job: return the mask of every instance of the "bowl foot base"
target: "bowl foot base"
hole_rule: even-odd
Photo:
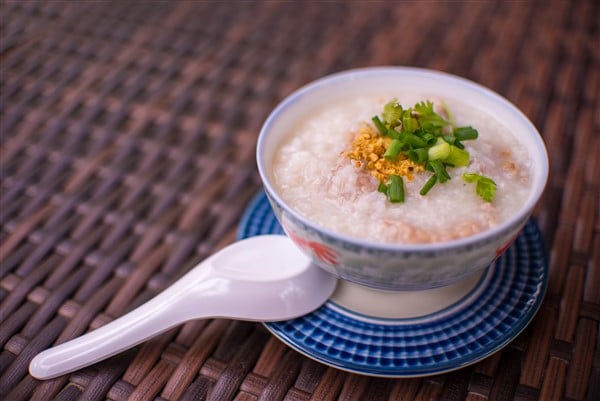
[[[339,280],[337,287],[330,300],[340,306],[358,313],[373,317],[386,318],[413,318],[431,314],[446,308],[457,302],[474,290],[487,275],[487,271],[483,270],[467,277],[461,281],[445,286],[426,290],[408,291],[389,291],[376,289],[352,283],[345,280]]]

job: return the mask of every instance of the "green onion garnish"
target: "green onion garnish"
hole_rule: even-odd
[[[390,144],[383,156],[387,159],[392,161],[396,159],[398,155],[401,151],[403,146],[403,144],[401,141],[397,139],[393,139]]]
[[[428,156],[429,160],[442,160],[447,158],[450,153],[450,145],[445,141],[438,137],[437,143],[433,146],[428,149]]]
[[[445,163],[453,165],[455,167],[463,167],[468,165],[470,161],[470,157],[468,152],[459,148],[455,146],[449,146],[449,153],[447,157],[443,161]]]
[[[401,137],[401,136],[400,132],[396,131],[396,130],[392,128],[388,130],[387,131],[387,136],[393,139],[400,139]]]
[[[427,163],[429,163],[433,169],[438,181],[441,183],[443,183],[449,180],[451,178],[446,170],[446,168],[442,162],[438,160],[431,160]]]
[[[403,181],[401,177],[397,175],[393,175],[390,177],[391,181],[388,187],[388,195],[389,201],[393,203],[397,203],[404,202],[404,192]]]
[[[380,134],[391,139],[382,156],[388,161],[393,163],[400,157],[422,165],[424,169],[433,173],[420,191],[421,196],[427,194],[436,183],[444,183],[451,179],[447,169],[465,167],[470,164],[470,155],[461,141],[473,140],[478,138],[478,131],[471,126],[457,127],[453,116],[445,104],[442,104],[443,111],[440,115],[435,111],[431,101],[418,102],[412,107],[405,109],[394,99],[385,105],[381,116],[376,116],[372,118],[373,123]],[[401,175],[391,173],[389,183],[379,183],[378,191],[384,193],[391,202],[404,202],[404,187]],[[468,182],[476,182],[476,191],[485,200],[489,202],[493,197],[496,186],[490,178],[471,174],[463,174],[463,179]],[[410,167],[408,177],[414,169]]]
[[[469,140],[473,140],[478,138],[478,131],[475,129],[471,127],[459,127],[454,129],[453,134],[456,138],[456,139],[460,141]]]
[[[437,141],[437,136],[432,134],[425,131],[420,131],[418,134],[420,138],[422,138],[425,142],[427,147],[429,147],[435,145]]]
[[[427,146],[427,143],[422,139],[416,135],[408,132],[403,131],[401,134],[401,140],[405,143],[413,147],[419,148],[423,148]]]
[[[378,116],[374,116],[372,119],[373,122],[376,127],[381,134],[385,136],[386,134],[387,136],[387,129],[381,121]]]
[[[448,144],[453,145],[454,145],[457,140],[455,136],[451,135],[444,135],[443,138]]]
[[[421,189],[419,194],[423,196],[426,195],[429,191],[435,184],[437,182],[437,178],[435,174],[433,175],[432,175]]]
[[[410,160],[417,163],[425,163],[428,159],[428,152],[425,148],[421,148],[419,149],[411,149],[405,152],[405,153],[409,160]]]

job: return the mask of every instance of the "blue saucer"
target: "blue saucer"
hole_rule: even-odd
[[[540,307],[548,283],[548,262],[543,239],[535,222],[530,220],[512,246],[490,266],[470,293],[451,306],[427,315],[413,318],[391,319],[365,315],[345,308],[330,300],[317,310],[307,315],[293,320],[264,324],[274,335],[297,351],[324,364],[355,373],[387,377],[417,377],[438,374],[461,368],[486,358],[504,347],[525,329]],[[284,233],[275,217],[264,193],[260,191],[249,205],[243,217],[238,234],[239,239],[257,235]]]

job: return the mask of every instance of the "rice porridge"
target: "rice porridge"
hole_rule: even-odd
[[[282,141],[274,160],[274,182],[282,198],[301,214],[325,228],[356,238],[387,243],[424,243],[441,242],[469,236],[495,226],[508,218],[525,203],[530,195],[529,187],[531,162],[526,149],[501,121],[461,103],[416,94],[412,95],[395,96],[405,109],[423,100],[431,100],[437,113],[443,114],[446,103],[455,127],[470,126],[478,131],[478,139],[461,142],[469,157],[467,166],[447,168],[448,181],[438,181],[425,195],[419,194],[434,173],[423,168],[423,163],[407,164],[409,169],[403,172],[403,202],[392,203],[381,189],[381,178],[366,168],[370,154],[361,162],[353,150],[361,137],[378,134],[371,117],[381,116],[385,106],[390,100],[390,96],[367,96],[352,98],[319,110],[305,119]],[[495,193],[491,201],[484,200],[475,190],[477,185],[462,178],[464,173],[486,176],[495,182]]]

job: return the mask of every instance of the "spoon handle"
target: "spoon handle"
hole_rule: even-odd
[[[210,275],[210,269],[204,269],[205,273],[199,275],[196,270],[192,278],[188,273],[160,294],[125,315],[91,332],[42,352],[33,358],[29,367],[31,375],[39,379],[49,379],[71,372],[98,362],[136,345],[179,324],[196,317],[189,305],[188,299],[193,296],[192,290],[201,280],[205,289],[216,284]]]

